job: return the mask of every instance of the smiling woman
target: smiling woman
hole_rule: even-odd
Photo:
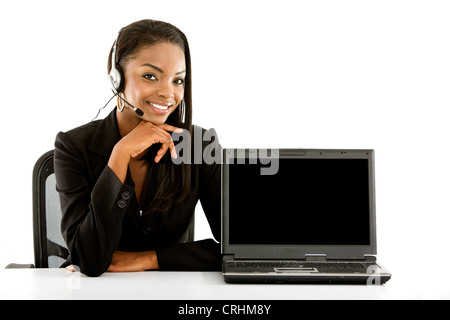
[[[142,49],[129,61],[124,69],[124,73],[126,81],[125,88],[123,92],[124,100],[129,101],[131,105],[136,106],[141,109],[144,113],[141,119],[157,124],[165,123],[169,115],[174,112],[181,103],[184,97],[184,79],[186,74],[185,59],[183,50],[175,44],[162,42]]]
[[[189,133],[193,137],[195,132],[203,136],[208,130],[192,126],[191,71],[189,47],[185,35],[177,28],[165,22],[150,20],[143,20],[131,24],[120,31],[109,55],[108,70],[114,91],[117,96],[117,106],[105,120],[92,122],[64,133],[60,132],[56,137],[54,162],[56,178],[63,214],[61,228],[71,256],[63,266],[77,265],[82,272],[90,276],[98,276],[107,271],[141,271],[154,269],[171,270],[218,270],[220,266],[220,246],[212,239],[194,242],[186,242],[186,236],[197,202],[201,202],[215,238],[220,239],[220,164],[210,164],[202,163],[191,165],[192,161],[175,162],[171,160],[178,157],[171,133]],[[217,138],[213,143],[219,148]],[[216,136],[213,129],[211,135]]]

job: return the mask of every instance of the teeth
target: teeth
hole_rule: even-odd
[[[151,103],[153,107],[157,108],[161,110],[165,110],[168,109],[168,106],[162,106],[157,104]]]

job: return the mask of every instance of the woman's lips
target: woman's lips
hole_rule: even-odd
[[[148,102],[149,106],[150,105],[154,112],[155,112],[159,114],[166,114],[168,113],[170,108],[172,105],[173,104],[163,103],[159,103],[161,102],[156,103]]]

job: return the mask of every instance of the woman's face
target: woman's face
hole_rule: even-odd
[[[174,112],[184,97],[184,84],[186,73],[185,57],[182,49],[175,44],[166,42],[144,47],[140,50],[127,62],[124,69],[125,85],[124,91],[127,101],[144,112],[144,115],[140,118],[158,125],[164,123],[172,112]]]

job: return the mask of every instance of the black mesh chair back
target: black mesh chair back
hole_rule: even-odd
[[[61,211],[59,195],[56,189],[56,182],[53,163],[53,149],[42,155],[37,161],[34,167],[33,174],[33,215],[35,266],[38,268],[59,268],[65,261],[69,253],[65,244],[61,231],[61,219],[62,215]]]

